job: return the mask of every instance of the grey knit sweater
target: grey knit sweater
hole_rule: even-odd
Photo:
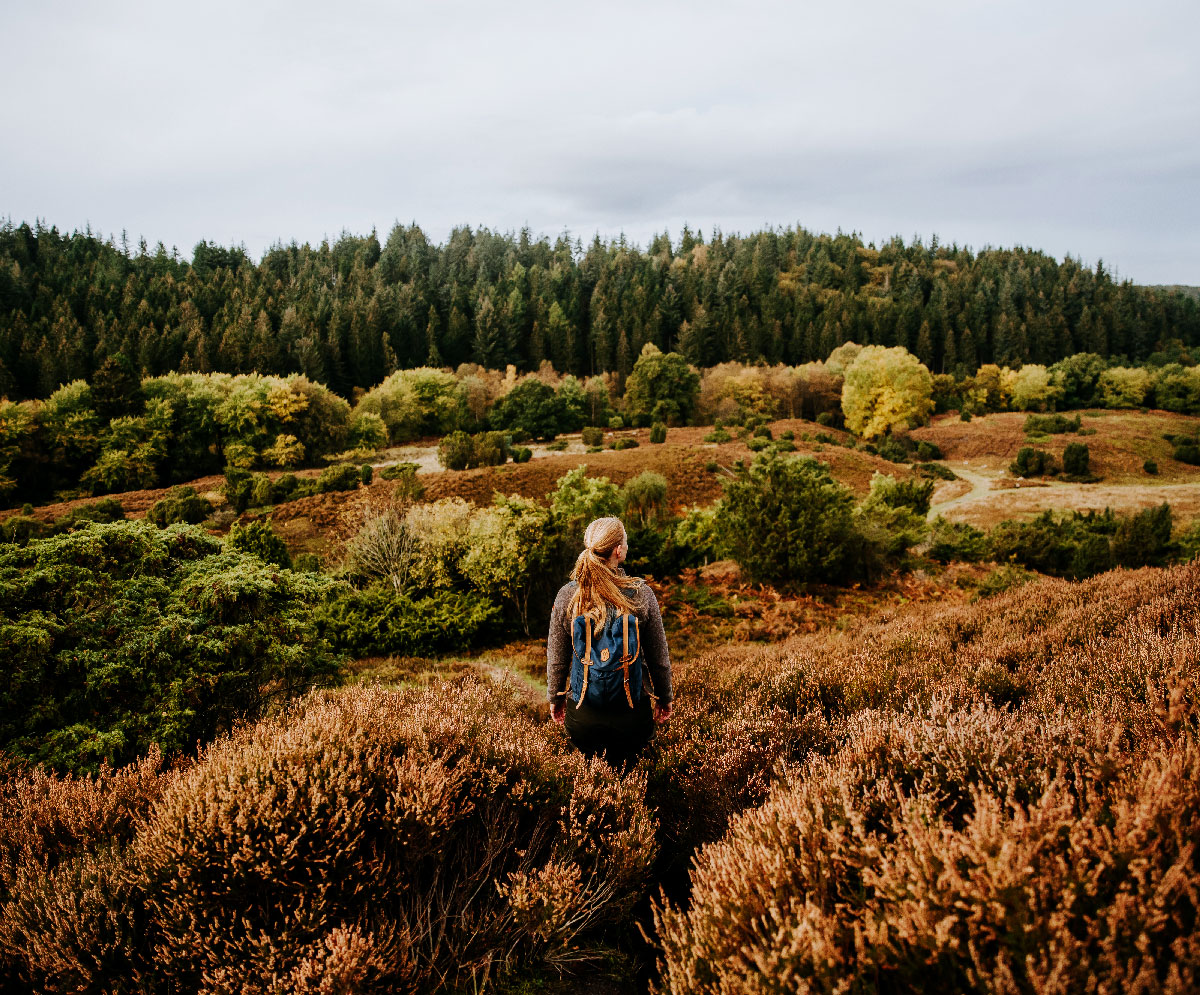
[[[645,661],[656,696],[662,705],[672,701],[671,661],[658,602],[651,588],[643,581],[637,579],[636,586],[628,592],[637,616]],[[547,686],[548,698],[552,703],[567,694],[573,653],[571,631],[573,621],[570,615],[569,604],[578,586],[576,582],[571,581],[561,587],[555,599],[550,621],[547,645]]]

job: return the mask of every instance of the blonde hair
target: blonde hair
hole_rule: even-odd
[[[584,533],[585,548],[577,558],[571,577],[578,585],[569,606],[572,618],[582,615],[592,621],[594,631],[604,623],[609,605],[624,613],[634,613],[635,606],[625,591],[636,586],[636,581],[619,575],[608,565],[608,558],[626,539],[625,529],[619,518],[606,517],[591,521]]]

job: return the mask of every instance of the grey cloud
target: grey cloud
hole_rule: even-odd
[[[448,3],[243,4],[224,1],[198,8],[146,3],[28,5],[0,13],[9,48],[8,79],[22,82],[0,109],[0,131],[10,143],[0,161],[0,211],[19,219],[40,216],[65,228],[91,223],[188,248],[202,236],[261,250],[277,239],[313,240],[414,218],[436,239],[458,223],[614,237],[620,230],[639,241],[682,224],[746,231],[769,224],[861,231],[868,238],[931,233],[977,246],[1018,243],[1105,260],[1141,282],[1200,282],[1195,135],[1200,119],[1200,75],[1192,48],[1200,11],[1181,0],[1040,4],[863,3],[859,4],[662,2],[597,5]]]

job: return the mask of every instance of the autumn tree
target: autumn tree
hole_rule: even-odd
[[[931,373],[918,359],[902,347],[866,346],[847,367],[842,393],[842,407],[846,425],[849,430],[865,438],[871,438],[924,423],[933,410]]]

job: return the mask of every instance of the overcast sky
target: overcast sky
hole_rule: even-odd
[[[856,230],[868,240],[931,235],[972,246],[1020,244],[1105,265],[1140,283],[1200,283],[1200,4],[1196,0],[1123,2],[740,2],[736,3],[402,2],[73,3],[0,1],[5,97],[0,112],[0,216],[138,235],[187,253],[199,238],[244,245],[256,257],[274,241],[310,241],[415,220],[439,243],[456,224],[609,238],[622,232],[640,244],[665,227],[676,240],[682,224],[731,232],[797,224],[816,231]]]

